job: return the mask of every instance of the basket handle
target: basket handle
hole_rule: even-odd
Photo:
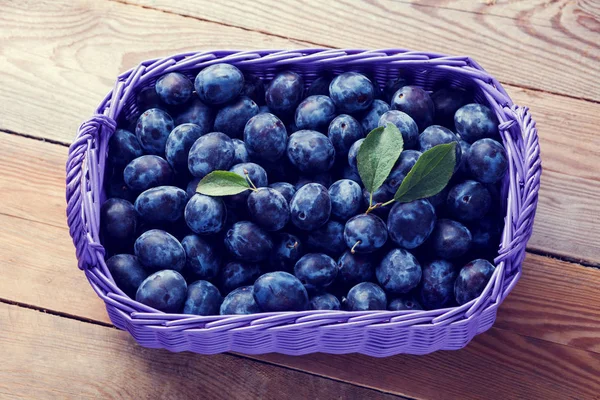
[[[70,234],[75,245],[79,268],[83,270],[96,265],[99,257],[104,257],[104,249],[98,239],[97,225],[91,222],[99,216],[93,214],[100,208],[93,205],[98,203],[101,190],[98,183],[100,173],[97,160],[91,162],[90,158],[96,159],[96,152],[101,138],[109,138],[116,129],[116,122],[108,116],[97,114],[79,127],[75,141],[71,144],[66,165],[66,193],[67,207],[66,211]]]

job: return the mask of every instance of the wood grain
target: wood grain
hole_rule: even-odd
[[[232,355],[199,356],[192,353],[173,353],[163,350],[152,350],[141,348],[124,332],[115,329],[71,320],[0,303],[0,342],[3,352],[0,368],[0,396],[28,399],[118,399],[182,399],[186,398],[227,399],[237,398],[250,399],[324,399],[333,398],[356,399],[397,399],[397,396],[267,364]]]
[[[329,2],[310,0],[301,3],[291,0],[280,1],[275,4],[268,0],[245,2],[227,0],[214,4],[207,1],[173,2],[166,0],[122,0],[127,3],[141,5],[262,32],[309,41],[317,45],[360,48],[404,47],[420,50],[430,50],[451,54],[466,54],[473,57],[502,82],[593,100],[600,101],[600,71],[597,67],[600,57],[600,17],[592,1],[578,2],[570,0],[548,1],[473,1],[469,0],[445,1],[348,0]],[[440,38],[455,38],[455,40],[440,40]]]

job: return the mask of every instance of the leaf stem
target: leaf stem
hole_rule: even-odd
[[[249,176],[249,171],[246,169],[243,170],[243,171],[246,176],[246,178],[250,184],[252,186],[248,189],[255,191],[257,191],[257,188]]]

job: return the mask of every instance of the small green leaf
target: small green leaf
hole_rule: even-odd
[[[235,195],[251,188],[245,178],[233,172],[225,171],[213,171],[204,177],[199,183],[196,190],[199,193],[211,196],[220,196]]]
[[[402,182],[394,197],[396,201],[404,203],[432,196],[444,189],[452,176],[454,170],[456,159],[456,155],[455,150],[457,143],[453,142],[448,144],[441,144],[433,147],[422,154]]]
[[[403,149],[403,139],[401,133],[395,125],[388,123],[386,127],[379,127],[371,131],[366,137],[359,150],[357,157],[357,164],[359,175],[367,190],[371,193],[375,192],[384,182],[388,176],[401,153]]]

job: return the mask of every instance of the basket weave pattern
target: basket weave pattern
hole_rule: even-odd
[[[305,49],[281,51],[223,51],[188,53],[162,59],[149,60],[119,76],[115,86],[98,107],[94,116],[82,124],[70,149],[66,169],[66,190],[68,223],[75,247],[79,266],[100,298],[105,301],[109,317],[116,327],[126,330],[143,346],[209,354],[231,351],[252,354],[275,352],[296,355],[317,352],[342,354],[355,352],[381,357],[401,353],[416,354],[462,348],[477,334],[488,330],[495,320],[497,308],[519,279],[527,242],[531,234],[537,204],[541,167],[537,130],[527,108],[515,106],[498,82],[470,58],[396,49],[372,50]],[[140,89],[151,85],[164,73],[178,71],[193,77],[202,68],[218,62],[229,63],[268,80],[279,70],[290,69],[302,74],[308,85],[322,70],[337,73],[350,70],[368,73],[380,82],[398,75],[398,70],[410,75],[416,84],[430,91],[442,82],[472,90],[477,101],[489,105],[498,117],[500,133],[509,158],[509,171],[501,186],[506,208],[505,226],[493,276],[480,297],[462,306],[430,311],[370,311],[362,312],[328,311],[276,312],[235,316],[196,316],[162,313],[130,299],[114,283],[104,261],[104,249],[99,240],[100,207],[104,199],[103,182],[108,140],[116,128],[118,118],[133,120],[139,115],[134,99]]]

